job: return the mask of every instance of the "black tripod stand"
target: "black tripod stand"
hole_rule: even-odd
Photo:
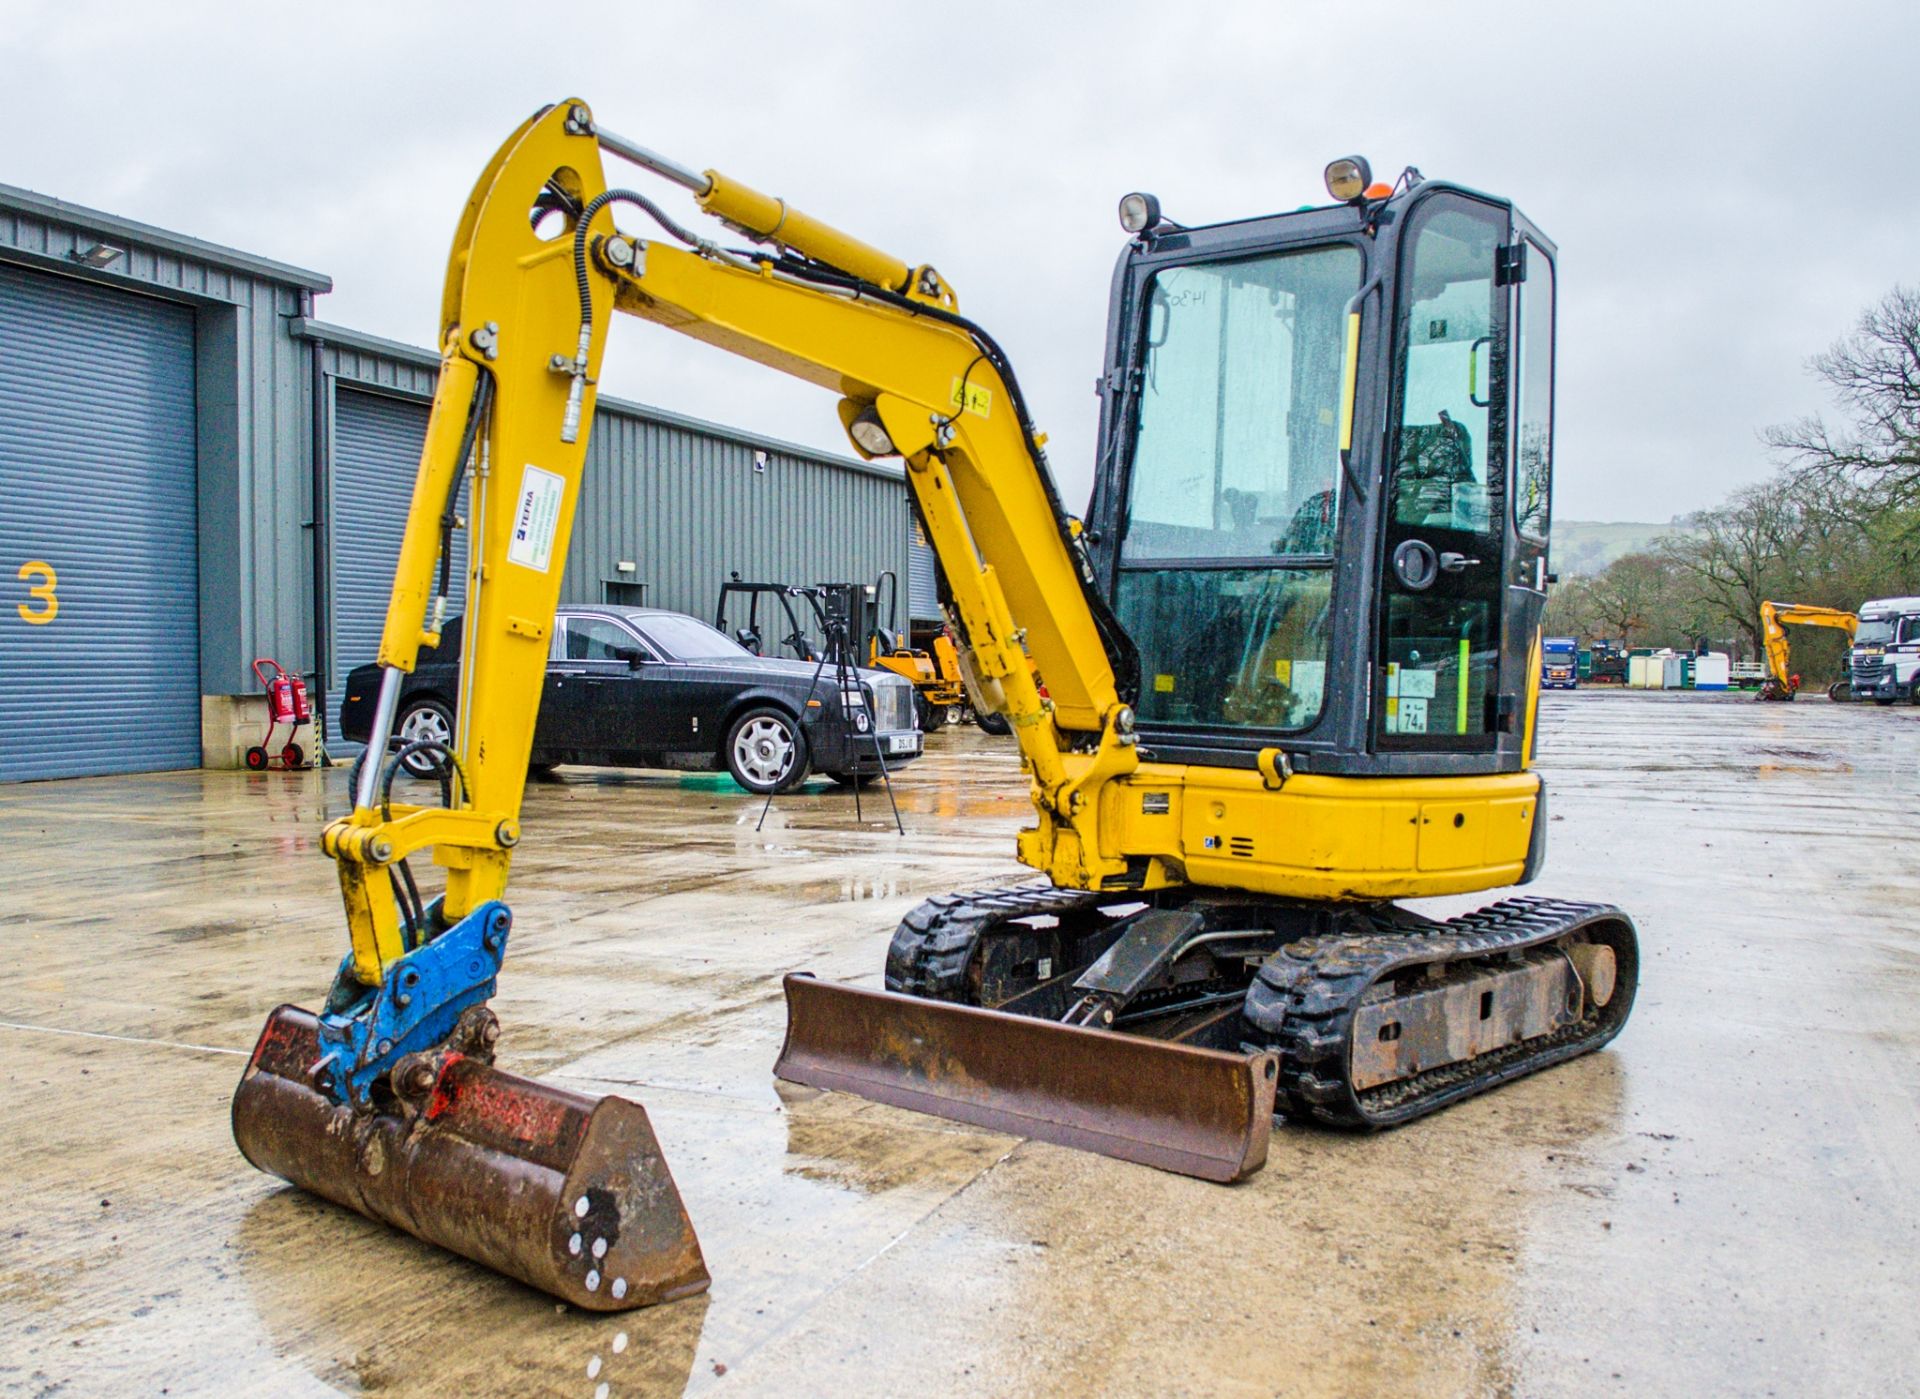
[[[878,719],[867,700],[852,654],[845,618],[831,613],[824,617],[826,639],[809,686],[802,714],[820,714],[813,706],[822,676],[831,661],[840,721],[850,726],[855,744],[863,737],[871,745],[887,795],[897,832],[904,837],[904,829],[891,786],[891,776],[879,735]],[[857,822],[864,823],[859,776],[855,773],[852,782]],[[769,789],[756,830],[760,830],[771,807],[776,791]]]

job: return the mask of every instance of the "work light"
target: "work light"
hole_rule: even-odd
[[[1334,160],[1326,166],[1324,174],[1325,185],[1330,195],[1337,201],[1350,202],[1363,196],[1371,183],[1371,173],[1368,161],[1363,157],[1355,155]]]
[[[1119,219],[1123,230],[1131,234],[1138,234],[1151,228],[1160,222],[1160,203],[1154,195],[1135,191],[1124,196],[1119,203]]]
[[[880,457],[894,455],[896,449],[876,410],[870,405],[856,415],[847,426],[850,435],[859,447],[871,457]]]

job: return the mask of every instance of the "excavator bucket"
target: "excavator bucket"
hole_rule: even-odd
[[[796,973],[785,978],[788,1034],[774,1074],[792,1083],[856,1094],[876,1101],[1218,1182],[1238,1181],[1264,1166],[1271,1126],[1278,1064],[1274,1053],[1237,1054],[824,981]]]
[[[284,1005],[270,1016],[233,1099],[234,1137],[250,1163],[309,1191],[525,1282],[586,1310],[615,1312],[703,1292],[710,1284],[700,1248],[644,1109],[620,1097],[590,1098],[495,1070],[478,1055],[448,1052],[419,1060],[397,1077],[406,1096],[358,1114],[317,1089],[311,1077],[321,1053],[315,1016]]]

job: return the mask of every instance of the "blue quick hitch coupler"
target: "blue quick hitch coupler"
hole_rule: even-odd
[[[506,904],[490,900],[419,947],[387,966],[383,984],[371,989],[352,975],[352,956],[344,959],[317,1027],[321,1053],[313,1074],[314,1085],[340,1103],[355,1109],[371,1106],[371,1089],[405,1055],[434,1048],[451,1035],[462,1012],[493,997],[512,920]],[[430,925],[438,912],[438,900],[428,911]]]

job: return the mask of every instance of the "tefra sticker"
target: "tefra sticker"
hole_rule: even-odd
[[[529,463],[524,468],[507,556],[509,562],[543,573],[549,570],[565,483],[561,476]]]

